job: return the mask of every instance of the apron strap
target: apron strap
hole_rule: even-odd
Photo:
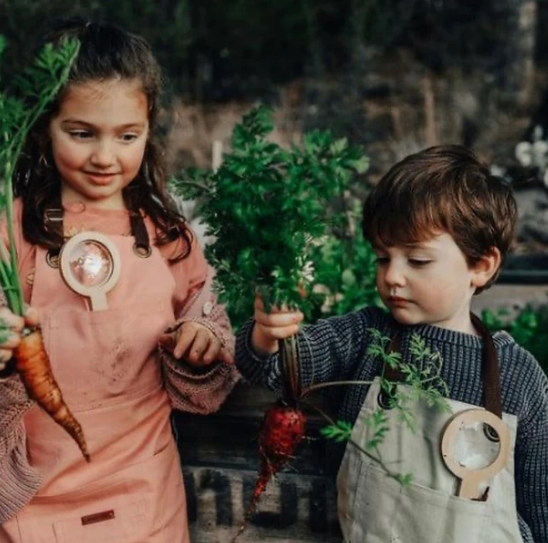
[[[472,323],[481,336],[483,342],[482,363],[483,397],[485,409],[502,419],[501,384],[497,353],[492,336],[480,318],[473,313],[470,313]],[[385,364],[384,371],[384,375],[389,381],[398,382],[404,382],[403,376],[399,369]],[[399,331],[391,337],[388,352],[401,352],[401,335]]]
[[[130,219],[131,233],[135,240],[134,247],[134,252],[139,256],[143,258],[148,258],[152,252],[148,232],[145,225],[144,220],[141,214],[130,212]],[[62,238],[64,234],[63,225],[63,220],[64,210],[60,207],[58,208],[50,208],[46,210],[44,218],[47,228],[58,233]],[[50,266],[55,268],[59,267],[59,255],[61,247],[48,250],[46,257],[47,262]]]
[[[480,318],[471,312],[471,319],[474,326],[481,336],[483,341],[483,359],[482,372],[484,400],[485,408],[500,418],[502,418],[501,384],[497,353],[492,336]]]

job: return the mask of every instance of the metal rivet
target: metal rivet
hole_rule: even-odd
[[[52,252],[50,249],[46,254],[46,261],[49,266],[56,269],[59,268],[59,253],[57,252]]]
[[[377,402],[379,406],[380,407],[385,410],[389,410],[394,408],[394,402],[393,402],[391,397],[385,390],[381,390],[378,395],[377,398]]]
[[[133,246],[133,250],[135,254],[141,258],[147,258],[151,255],[152,251],[151,246],[149,245],[140,245],[134,244]]]
[[[484,423],[483,426],[483,430],[484,434],[488,440],[494,443],[498,443],[500,442],[500,438],[496,430],[486,423]]]
[[[208,316],[211,312],[213,308],[213,304],[209,301],[208,301],[204,303],[202,310],[202,312],[204,316]]]

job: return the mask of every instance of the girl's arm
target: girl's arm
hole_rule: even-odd
[[[31,501],[41,485],[41,474],[29,464],[26,446],[26,435],[23,423],[23,415],[36,404],[29,399],[22,382],[17,374],[12,374],[0,379],[0,524],[4,523]],[[28,244],[23,245],[21,233],[17,227],[20,223],[21,205],[20,199],[15,201],[15,208],[16,240],[20,242],[17,247],[21,260],[26,260],[32,252]],[[0,288],[0,315],[9,327],[22,328],[23,323],[21,318],[13,315],[7,308],[5,296]],[[8,360],[13,343],[8,342],[0,348],[3,360]],[[8,240],[3,220],[0,224],[0,233],[6,244]],[[36,312],[27,316],[28,324],[36,324],[37,320]]]
[[[174,409],[201,414],[211,413],[218,409],[239,379],[239,375],[234,365],[223,361],[228,358],[232,359],[234,351],[234,339],[229,320],[223,305],[218,303],[212,289],[214,270],[206,265],[204,269],[205,275],[200,286],[192,288],[191,292],[180,312],[177,321],[167,332],[175,339],[183,329],[193,325],[206,328],[220,343],[222,359],[201,367],[195,366],[173,356],[170,348],[161,348],[160,352],[163,365],[166,390]]]
[[[26,436],[22,421],[23,416],[34,404],[28,397],[21,381],[17,374],[0,381],[0,521],[1,525],[14,515],[29,502],[39,489],[41,482],[41,474],[28,463],[26,445]]]
[[[0,345],[0,354],[2,358],[2,372],[0,372],[0,482],[0,524],[6,521],[30,501],[39,488],[42,479],[39,472],[33,469],[28,462],[26,447],[26,436],[22,421],[24,414],[35,404],[28,397],[23,384],[18,375],[13,373],[6,362],[11,358],[14,348],[19,342],[19,332],[23,327],[25,323],[24,319],[11,313],[7,307],[0,307],[0,318],[2,322],[2,334],[5,339]],[[26,323],[30,325],[37,325],[37,313],[33,311],[26,319]]]

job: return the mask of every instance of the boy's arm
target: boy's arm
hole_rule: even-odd
[[[536,362],[524,382],[526,412],[518,422],[518,431],[515,454],[515,465],[516,499],[518,511],[531,530],[535,543],[548,542],[548,379]]]
[[[366,346],[367,328],[374,325],[371,321],[371,314],[367,309],[339,317],[331,317],[303,327],[297,335],[302,385],[304,389],[312,384],[352,378],[355,365],[362,360]],[[268,354],[261,354],[254,349],[252,344],[253,330],[256,323],[254,319],[247,322],[236,334],[236,365],[247,381],[280,392],[281,377],[278,353]]]

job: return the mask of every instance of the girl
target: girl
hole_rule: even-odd
[[[372,382],[371,386],[338,387],[338,418],[353,424],[352,441],[364,446],[384,438],[371,452],[380,452],[383,466],[351,445],[336,448],[338,516],[346,543],[546,543],[548,539],[548,381],[537,361],[504,331],[491,336],[470,310],[473,295],[489,287],[495,280],[512,240],[516,218],[516,205],[510,187],[497,178],[464,146],[441,146],[423,150],[397,163],[368,194],[363,211],[363,231],[377,252],[377,289],[389,312],[374,307],[311,324],[298,336],[303,388],[313,383],[352,380]],[[417,333],[435,356],[441,356],[441,379],[446,383],[450,413],[430,407],[426,401],[410,402],[416,429],[411,431],[378,379],[381,374],[397,383],[402,377],[367,348],[375,340],[374,328],[392,339],[391,346],[401,352],[403,363],[412,364],[431,377],[435,369],[429,363],[422,367],[413,354],[412,336]],[[238,330],[235,361],[244,376],[252,382],[280,389],[280,373],[277,340],[295,334],[304,315],[297,311],[266,312],[258,299],[254,319]],[[397,473],[412,475],[412,481],[405,486],[387,476],[387,467]],[[386,420],[381,426],[370,424],[372,412]]]
[[[77,37],[81,46],[68,81],[47,113],[33,126],[14,176],[17,251],[25,298],[30,307],[27,324],[39,322],[55,375],[67,403],[82,426],[92,459],[88,465],[70,437],[28,398],[17,375],[12,374],[8,361],[24,322],[4,308],[3,316],[15,332],[1,347],[0,426],[0,542],[50,542],[183,543],[189,541],[184,490],[178,453],[170,428],[170,410],[177,409],[206,414],[218,408],[235,383],[237,374],[232,363],[233,344],[228,318],[211,293],[212,274],[194,236],[164,191],[165,172],[163,158],[154,137],[161,72],[145,40],[112,26],[74,20],[63,22],[46,39],[54,44],[66,36]],[[107,288],[105,277],[118,278]]]

